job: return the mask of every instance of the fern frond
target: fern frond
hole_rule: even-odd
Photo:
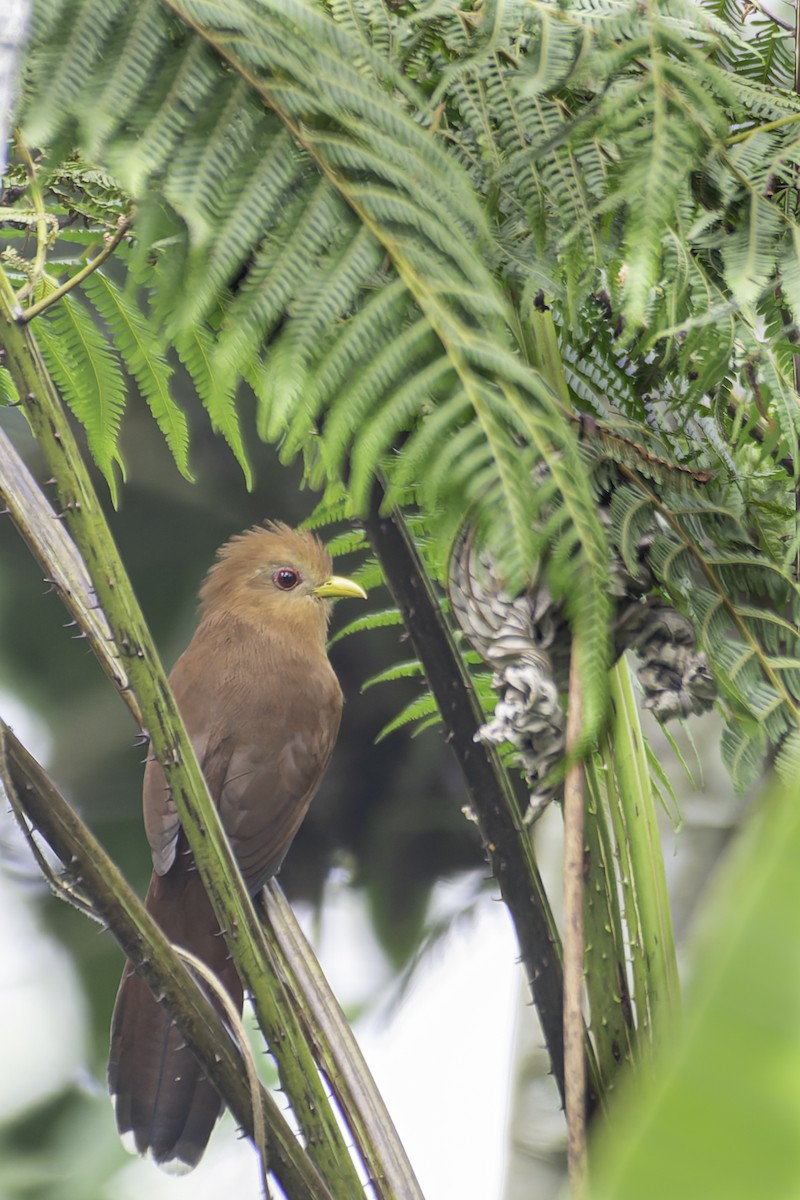
[[[290,198],[282,207],[281,215],[255,253],[245,279],[228,307],[220,336],[217,356],[220,371],[229,374],[233,381],[241,374],[247,362],[258,356],[263,340],[270,336],[282,318],[293,297],[298,278],[302,278],[308,262],[330,251],[337,241],[345,216],[345,210],[340,199],[326,181],[316,180]]]
[[[361,686],[362,693],[379,684],[403,678],[411,678],[418,677],[423,673],[423,669],[418,660],[412,660],[400,663],[386,669],[375,675],[368,678]]]
[[[539,570],[555,598],[567,603],[583,658],[587,745],[603,722],[607,689],[608,546],[597,511],[603,472],[616,488],[614,540],[631,572],[650,521],[658,586],[678,600],[696,588],[695,616],[730,688],[729,709],[765,715],[773,735],[794,705],[794,655],[780,623],[758,617],[741,588],[764,586],[775,610],[789,600],[763,564],[786,560],[796,542],[768,472],[798,472],[793,320],[800,307],[800,210],[792,183],[799,160],[796,98],[762,85],[778,68],[782,43],[760,24],[748,41],[731,0],[700,7],[687,0],[590,0],[493,7],[474,22],[444,4],[406,11],[371,0],[353,6],[288,0],[170,0],[169,7],[98,5],[99,0],[57,0],[37,20],[28,78],[27,127],[55,146],[75,138],[138,199],[136,242],[123,261],[137,285],[100,300],[100,279],[86,288],[186,466],[185,433],[170,402],[166,354],[177,347],[211,416],[249,476],[233,401],[243,379],[256,392],[258,431],[278,444],[283,462],[303,454],[308,479],[350,516],[366,510],[377,468],[387,477],[387,505],[412,495],[428,520],[439,575],[455,525],[467,514],[496,553],[511,588]],[[738,479],[739,501],[690,504],[687,498],[710,464]],[[610,429],[589,452],[571,417],[586,408]],[[668,498],[675,526],[653,528],[653,493]],[[616,413],[638,428],[614,441]],[[53,66],[66,46],[73,75]],[[147,359],[140,337],[158,329]],[[80,56],[73,28],[87,41]]]
[[[418,726],[415,732],[422,732],[424,728],[428,728],[440,720],[435,700],[430,693],[426,693],[405,706],[398,715],[389,722],[381,729],[376,738],[376,743],[380,743],[392,733],[412,722]]]
[[[393,608],[377,612],[373,612],[356,619],[337,631],[330,640],[329,645],[334,645],[344,638],[353,634],[379,628],[403,625],[402,617],[397,609]]]
[[[188,429],[185,416],[170,393],[169,382],[172,372],[165,358],[163,342],[154,328],[145,321],[141,313],[104,272],[96,271],[83,283],[83,289],[115,336],[115,342],[129,371],[147,402],[172,454],[178,468],[187,480],[192,478],[188,464]]]
[[[95,159],[100,156],[124,121],[129,95],[140,93],[146,87],[152,73],[156,69],[176,31],[176,23],[159,0],[144,0],[130,7],[113,35],[111,58],[115,65],[114,71],[104,71],[100,65],[98,81],[102,80],[102,85],[93,89],[92,105],[87,122],[87,143],[90,155]]]
[[[315,426],[320,413],[331,407],[336,397],[348,390],[356,364],[369,364],[373,347],[385,345],[385,333],[404,327],[410,304],[408,293],[401,279],[391,279],[380,289],[367,293],[356,313],[337,330],[337,336],[308,373],[302,397],[286,433],[287,443],[296,454],[301,447],[305,430]],[[277,405],[274,417],[266,430],[268,437],[276,437],[288,415],[276,396],[273,403]]]
[[[129,92],[120,106],[121,113],[137,136],[124,138],[108,147],[109,158],[116,175],[134,196],[146,195],[151,180],[166,177],[176,149],[193,133],[199,114],[206,112],[218,103],[221,86],[218,60],[202,39],[197,37],[179,40],[161,58],[155,74],[137,91]]]
[[[109,37],[113,37],[115,27],[128,8],[123,0],[88,0],[77,6],[69,0],[55,0],[53,5],[36,7],[37,19],[34,29],[34,38],[39,34],[32,60],[33,69],[38,78],[47,81],[47,87],[42,89],[26,114],[27,135],[32,145],[53,145],[70,115],[85,97],[84,86],[100,64]],[[41,15],[43,7],[49,8],[46,24]]]
[[[369,547],[364,530],[357,528],[350,528],[335,536],[326,539],[325,543],[328,551],[335,560],[355,553],[368,551]],[[312,525],[304,523],[309,528],[319,528],[319,524]]]
[[[798,777],[800,770],[800,731],[795,729],[791,732],[782,745],[775,761],[775,768],[779,776],[790,782],[794,782]]]
[[[106,480],[115,508],[118,501],[116,467],[120,470],[124,480],[124,464],[118,448],[119,431],[126,402],[125,382],[114,350],[85,307],[73,295],[67,295],[38,322],[37,334],[47,366],[71,410],[85,428],[90,452]]]
[[[19,401],[19,397],[11,375],[5,367],[0,367],[0,406],[16,405]]]
[[[184,365],[189,372],[202,402],[208,413],[213,428],[223,436],[241,467],[247,490],[251,491],[254,483],[253,472],[243,441],[238,411],[233,390],[224,386],[217,376],[214,363],[214,339],[208,327],[196,325],[175,335],[175,347]]]
[[[800,612],[800,590],[788,571],[766,557],[744,529],[736,495],[730,488],[724,497],[698,496],[689,502],[673,501],[668,508],[641,482],[619,490],[611,503],[613,538],[631,571],[638,569],[643,546],[647,546],[646,562],[675,605],[690,614],[727,709],[728,727],[723,749],[737,787],[746,787],[755,777],[767,739],[776,747],[800,722],[800,691],[796,660],[800,655],[800,635],[796,621]],[[724,551],[710,547],[711,537],[727,546]],[[660,513],[660,529],[652,518]]]
[[[759,777],[767,747],[766,733],[757,722],[750,720],[740,720],[733,724],[728,724],[723,731],[720,745],[722,759],[737,789],[743,790]]]

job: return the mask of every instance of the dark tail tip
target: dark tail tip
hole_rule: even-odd
[[[198,1063],[165,1009],[155,1000],[146,984],[127,968],[116,1002],[112,1024],[108,1078],[119,1131],[125,1146],[132,1152],[150,1156],[158,1165],[171,1173],[184,1173],[194,1168],[202,1157],[214,1126],[224,1107],[219,1094],[203,1074]]]

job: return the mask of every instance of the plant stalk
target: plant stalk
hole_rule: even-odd
[[[584,1048],[585,1031],[583,1013],[584,991],[584,951],[585,775],[583,762],[575,756],[576,747],[580,744],[583,707],[578,653],[573,639],[568,690],[568,704],[565,740],[568,764],[564,784],[564,884],[564,990],[563,994],[565,1081],[565,1111],[568,1137],[567,1152],[568,1171],[573,1197],[581,1196],[586,1183],[586,1119],[587,1075]]]
[[[93,915],[109,929],[153,991],[160,995],[239,1124],[252,1136],[253,1128],[253,1101],[240,1055],[231,1040],[217,1011],[96,839],[64,799],[39,763],[33,758],[8,727],[0,719],[0,783],[27,837],[30,827],[40,834],[65,866],[68,884],[55,886],[57,894],[80,889],[81,909],[85,912],[89,901]],[[268,1118],[270,1166],[291,1200],[332,1200],[332,1195],[289,1126],[271,1094],[262,1088],[260,1099]]]

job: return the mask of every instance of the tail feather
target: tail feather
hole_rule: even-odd
[[[205,1076],[170,1015],[128,963],[123,975],[112,1020],[109,1080],[120,1135],[141,1154],[148,1154],[161,1166],[172,1171],[190,1170],[199,1162],[223,1105],[218,1093]],[[179,853],[167,876],[152,878],[145,905],[171,941],[200,958],[217,976],[241,1011],[243,989],[207,896],[189,853]]]

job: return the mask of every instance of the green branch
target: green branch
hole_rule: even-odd
[[[613,769],[607,772],[610,792],[609,800],[619,854],[626,920],[632,947],[634,989],[640,1047],[661,1042],[681,1008],[680,985],[661,842],[656,820],[655,802],[644,740],[628,664],[623,660],[616,664],[611,678],[612,718],[607,744]]]
[[[26,835],[29,826],[39,833],[59,858],[68,874],[70,890],[78,888],[82,910],[89,909],[111,932],[152,990],[160,995],[208,1075],[243,1128],[253,1135],[253,1100],[243,1063],[216,1009],[86,825],[69,806],[38,762],[34,759],[6,725],[0,719],[0,783]],[[270,1166],[292,1200],[332,1200],[332,1196],[286,1121],[273,1096],[262,1088],[259,1100],[268,1117]]]
[[[563,792],[564,843],[563,862],[564,928],[564,1001],[565,1115],[567,1123],[567,1154],[568,1174],[573,1194],[580,1198],[586,1183],[587,1161],[586,1118],[587,1071],[583,1046],[585,1031],[583,1016],[585,955],[584,912],[585,830],[585,772],[583,762],[575,756],[581,740],[581,726],[583,718],[583,694],[580,675],[578,647],[573,638],[568,688],[565,746],[568,763]]]
[[[372,1182],[387,1183],[387,1163],[396,1181],[404,1181],[402,1189],[396,1188],[399,1200],[422,1200],[421,1192],[397,1136],[385,1105],[373,1081],[354,1035],[277,881],[273,878],[266,886],[262,895],[267,930],[279,950],[283,976],[297,1006],[298,1014],[320,1065],[348,1121]]]

